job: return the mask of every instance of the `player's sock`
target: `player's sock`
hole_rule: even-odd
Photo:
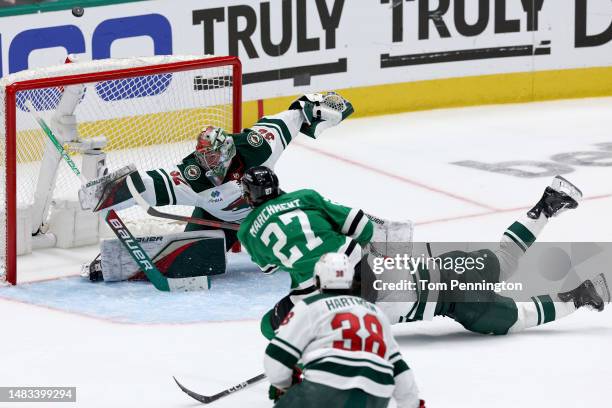
[[[582,192],[575,186],[561,176],[556,176],[550,186],[546,187],[542,197],[538,202],[526,215],[509,226],[504,232],[500,243],[500,247],[496,254],[500,262],[500,280],[507,280],[516,270],[520,258],[535,241],[547,223],[549,218],[557,215],[568,209],[576,208],[582,196]]]
[[[508,280],[514,273],[518,266],[519,259],[535,241],[542,230],[549,220],[542,214],[536,219],[532,219],[526,216],[523,217],[511,224],[504,232],[500,241],[500,248],[495,252],[500,263],[500,280]]]
[[[537,326],[559,319],[568,315],[577,310],[576,306],[571,302],[552,301],[556,295],[542,295],[540,296],[532,297],[530,302],[517,302],[518,316],[516,323],[510,328],[509,332],[517,332],[528,328]]]
[[[530,246],[535,242],[538,236],[546,225],[548,221],[544,214],[540,214],[535,220],[526,216],[522,217],[510,225],[504,232],[501,241],[502,245],[506,244],[511,247],[516,246],[520,249],[522,253],[525,253]]]

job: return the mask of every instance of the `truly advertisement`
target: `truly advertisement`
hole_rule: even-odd
[[[244,67],[244,95],[246,100],[292,95],[311,91],[470,76],[605,66],[612,65],[612,3],[594,0],[390,0],[364,1],[332,0],[236,0],[180,1],[152,0],[86,8],[82,17],[76,17],[69,10],[0,17],[0,73],[7,74],[25,69],[62,63],[67,53],[83,54],[86,59],[95,59],[141,55],[188,54],[238,55]]]

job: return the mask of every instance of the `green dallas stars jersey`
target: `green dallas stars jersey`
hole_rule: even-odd
[[[331,202],[313,190],[305,189],[281,195],[254,209],[242,222],[238,235],[243,246],[250,255],[253,261],[261,267],[264,272],[270,273],[279,268],[290,272],[292,281],[291,287],[301,289],[312,284],[314,265],[324,253],[349,251],[357,244],[364,245],[370,241],[373,233],[373,225],[361,210],[353,209]]]

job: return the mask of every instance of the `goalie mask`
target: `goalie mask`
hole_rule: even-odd
[[[198,136],[196,148],[194,155],[199,164],[207,170],[206,175],[214,185],[218,185],[222,184],[230,164],[236,153],[236,150],[233,138],[226,133],[223,129],[211,126],[206,126]]]

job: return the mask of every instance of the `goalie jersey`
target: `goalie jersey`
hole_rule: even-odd
[[[237,134],[232,134],[236,149],[236,154],[231,163],[222,184],[218,185],[213,184],[206,175],[206,169],[201,166],[193,153],[184,158],[180,163],[172,168],[138,171],[144,185],[143,198],[153,206],[179,205],[199,207],[207,213],[205,217],[231,222],[241,221],[251,209],[243,198],[239,182],[245,170],[253,166],[264,165],[272,168],[290,142],[297,136],[304,121],[300,110],[288,110],[275,115],[262,118],[251,128]],[[111,205],[117,210],[133,205],[129,191],[117,194],[118,199]]]
[[[324,198],[314,190],[306,189],[289,193],[285,193],[255,208],[242,223],[237,236],[255,263],[266,273],[271,273],[280,268],[289,272],[292,280],[291,287],[301,289],[312,285],[314,265],[323,254],[331,252],[343,252],[353,259],[360,253],[359,245],[366,245],[370,240],[373,233],[372,223],[361,210],[353,209],[332,202]],[[360,260],[359,256],[355,263]]]
[[[394,397],[398,407],[408,407],[415,408],[419,406],[418,390],[412,372],[403,359],[397,343],[392,334],[390,325],[383,313],[373,304],[359,297],[326,293],[322,293],[303,300],[296,305],[281,324],[276,336],[271,341],[266,349],[264,363],[266,373],[272,384],[282,390],[291,387],[293,367],[299,363],[303,365],[304,380],[343,390],[358,388],[369,394],[383,398]]]

